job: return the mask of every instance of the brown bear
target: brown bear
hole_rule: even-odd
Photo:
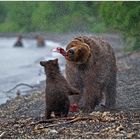
[[[68,115],[70,104],[69,100],[68,95],[79,94],[80,91],[76,90],[75,88],[71,87],[63,76],[60,72],[58,63],[58,59],[54,59],[54,60],[45,61],[41,61],[40,64],[40,65],[44,67],[46,76],[46,91],[45,89],[46,95],[46,108],[45,115],[46,119],[49,119],[51,117],[51,113],[54,112],[55,116],[58,117],[64,116],[65,118]]]
[[[45,45],[45,41],[43,37],[38,35],[36,36],[35,37],[35,38],[37,42],[37,46],[40,47],[44,47]]]
[[[71,85],[81,91],[79,96],[73,98],[73,100],[79,104],[83,110],[87,112],[89,111],[93,111],[96,105],[97,105],[103,101],[104,101],[104,106],[109,107],[114,107],[116,102],[116,75],[117,71],[116,60],[114,52],[112,48],[109,43],[97,37],[91,36],[81,36],[73,39],[67,46],[65,51],[62,49],[58,48],[57,51],[66,57],[66,68],[65,70],[66,74],[66,78]]]
[[[20,34],[17,38],[17,40],[14,45],[14,47],[23,47],[22,38],[22,36]]]

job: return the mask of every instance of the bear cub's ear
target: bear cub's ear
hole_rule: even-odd
[[[44,61],[40,61],[40,65],[43,66],[45,66],[45,62]]]
[[[58,64],[58,58],[57,58],[53,60],[53,64]]]

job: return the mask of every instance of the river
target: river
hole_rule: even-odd
[[[7,38],[1,37],[0,40],[0,104],[4,103],[8,100],[7,94],[11,97],[16,97],[15,92],[11,92],[6,94],[2,91],[7,91],[15,86],[20,83],[24,83],[32,85],[35,85],[41,83],[39,82],[45,79],[44,70],[39,64],[40,60],[47,60],[57,58],[59,58],[59,63],[62,71],[64,68],[64,60],[60,54],[51,52],[52,48],[61,46],[62,47],[60,43],[54,42],[50,40],[45,40],[46,46],[41,48],[37,47],[36,45],[36,41],[31,39],[23,39],[23,41],[24,47],[20,48],[21,47],[13,47],[13,45],[17,38],[13,37]],[[16,90],[19,88],[23,88],[20,90],[27,90],[27,86],[26,88],[21,86],[16,89]]]

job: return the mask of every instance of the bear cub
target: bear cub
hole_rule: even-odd
[[[61,73],[59,68],[58,59],[54,59],[54,60],[45,61],[41,61],[40,64],[40,65],[44,67],[45,72],[46,76],[46,84],[45,95],[46,101],[45,118],[47,119],[51,118],[51,113],[54,112],[56,118],[57,117],[67,117],[69,111],[70,103],[68,96],[69,95],[79,94],[80,92],[80,91],[70,86],[64,77]]]

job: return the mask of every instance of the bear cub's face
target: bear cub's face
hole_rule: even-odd
[[[59,70],[58,59],[53,59],[55,60],[41,61],[40,60],[40,65],[44,67],[45,68],[45,72],[50,71],[58,71]]]
[[[86,63],[91,54],[90,49],[88,45],[78,40],[74,40],[69,44],[68,45],[66,49],[67,50],[67,54],[65,58],[69,61],[76,62],[74,63],[81,64]]]

